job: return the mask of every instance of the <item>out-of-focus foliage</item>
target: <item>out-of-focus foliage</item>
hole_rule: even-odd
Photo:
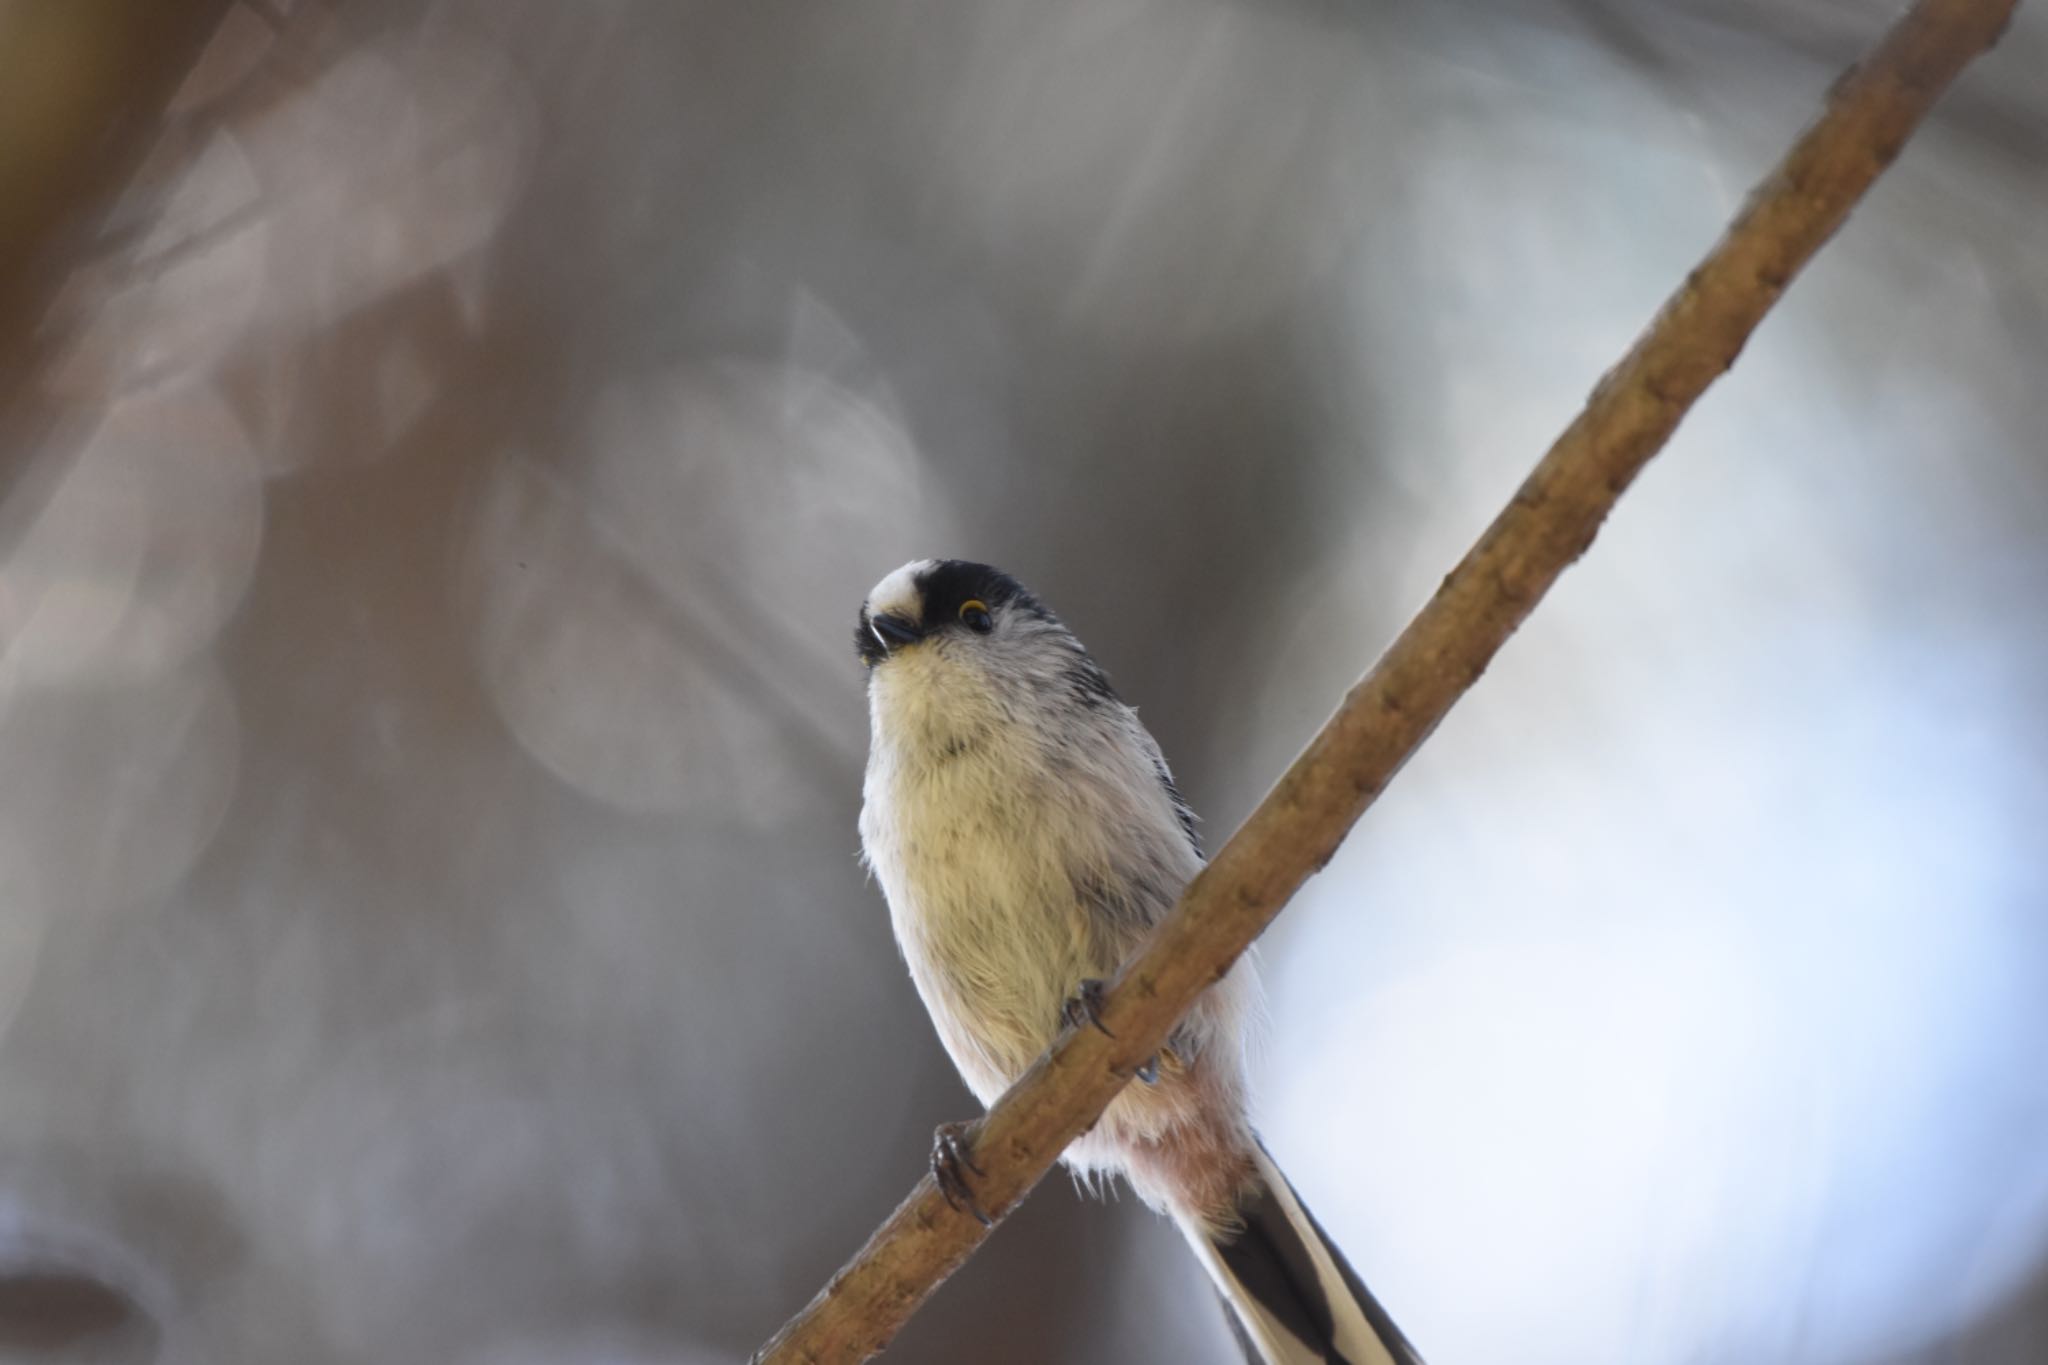
[[[741,1357],[847,1255],[920,1171],[930,1125],[972,1108],[931,1037],[854,856],[865,715],[848,633],[866,585],[914,554],[967,554],[1011,567],[1067,615],[1154,727],[1218,840],[1485,519],[1893,8],[1873,1],[852,0],[834,5],[274,0],[238,6],[176,100],[141,175],[76,250],[0,500],[0,1358],[23,1361],[673,1365]],[[1270,939],[1260,1118],[1271,1146],[1412,1336],[1444,1363],[2022,1365],[2048,1354],[2048,691],[2048,84],[2048,22],[2030,5],[1795,291],[1578,567]],[[902,1361],[1226,1362],[1233,1349],[1192,1260],[1140,1209],[1083,1204],[1055,1182],[912,1325]]]

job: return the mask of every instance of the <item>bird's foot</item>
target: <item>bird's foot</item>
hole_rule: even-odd
[[[1079,1027],[1085,1024],[1091,1025],[1106,1036],[1114,1038],[1114,1034],[1102,1021],[1100,1015],[1106,987],[1101,979],[1085,978],[1078,982],[1075,993],[1064,1002],[1061,1009],[1061,1019],[1064,1025]]]
[[[930,1161],[931,1172],[943,1197],[953,1209],[969,1213],[985,1226],[993,1226],[993,1221],[981,1207],[968,1176],[986,1174],[973,1160],[970,1125],[964,1122],[949,1122],[936,1127]]]

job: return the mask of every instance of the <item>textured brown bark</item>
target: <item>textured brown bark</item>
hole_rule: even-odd
[[[62,245],[77,233],[138,162],[164,109],[233,0],[21,0],[0,7],[0,206],[0,407],[15,396],[36,326],[56,293],[66,267]]]
[[[1202,874],[1109,989],[1101,1014],[1114,1039],[1092,1029],[1067,1032],[975,1127],[976,1190],[995,1219],[1012,1209],[1161,1043],[1195,995],[1221,976],[1309,876],[1326,864],[1352,826],[1485,667],[1564,569],[1585,552],[1609,510],[1709,384],[1732,365],[1752,329],[1898,151],[1943,88],[2000,34],[2017,0],[1921,0],[1831,92],[1821,116],[1758,187],[1726,234],[1665,305],[1484,534]],[[950,1208],[928,1175],[832,1281],[754,1357],[764,1365],[861,1361],[882,1350],[938,1283],[960,1265],[988,1233],[973,1217]]]

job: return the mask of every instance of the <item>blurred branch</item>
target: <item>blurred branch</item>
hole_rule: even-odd
[[[62,244],[72,241],[93,210],[137,165],[165,108],[233,0],[28,0],[0,6],[0,89],[8,93],[0,108],[0,411],[13,399],[33,344],[34,331],[65,275]]]
[[[1482,671],[1559,575],[1587,549],[1609,510],[1707,387],[1730,366],[1764,314],[1892,159],[1945,85],[2001,32],[2017,0],[1921,0],[1862,62],[1835,84],[1822,115],[1756,190],[1726,234],[1671,298],[1467,555],[1207,868],[1111,986],[1101,1014],[1110,1033],[1069,1030],[974,1128],[978,1202],[997,1219],[1014,1207],[1150,1056],[1197,994],[1218,979],[1310,875],[1325,865],[1357,819]],[[832,1281],[754,1357],[762,1365],[858,1361],[882,1350],[934,1288],[963,1262],[988,1232],[971,1215],[950,1208],[928,1175]]]

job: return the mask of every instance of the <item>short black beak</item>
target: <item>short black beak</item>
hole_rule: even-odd
[[[871,617],[870,628],[885,649],[891,649],[915,642],[922,638],[922,631],[915,623],[901,616],[890,614],[878,614]]]

